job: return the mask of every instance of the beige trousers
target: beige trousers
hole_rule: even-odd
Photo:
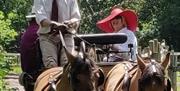
[[[59,34],[55,35],[51,34],[41,34],[40,36],[39,34],[40,49],[41,47],[42,57],[43,63],[46,68],[49,68],[58,66],[58,63],[62,64],[60,65],[63,66],[66,62],[67,64],[67,60],[66,55],[64,51],[65,50],[59,50],[60,48],[61,43],[60,39]],[[65,34],[64,37],[65,43],[68,50],[68,51],[72,53],[72,52],[74,49],[74,44],[73,35],[71,34]],[[58,56],[60,56],[61,54],[60,61],[59,63],[58,61]],[[58,55],[58,50],[60,51],[60,55]]]

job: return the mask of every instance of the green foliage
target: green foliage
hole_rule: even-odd
[[[148,41],[152,39],[156,38],[160,40],[165,39],[167,43],[171,46],[172,45],[175,50],[178,51],[180,50],[179,45],[180,47],[180,36],[179,38],[180,30],[179,32],[180,26],[180,22],[179,24],[180,18],[180,10],[179,12],[180,5],[180,1],[178,0],[130,0],[79,0],[80,4],[80,8],[82,17],[80,32],[83,33],[96,33],[101,32],[96,26],[96,22],[101,19],[105,17],[109,14],[110,9],[115,5],[117,5],[121,7],[128,8],[136,10],[137,13],[139,18],[139,30],[137,33],[139,44],[139,45],[143,46],[143,47],[148,45]]]
[[[17,50],[19,47],[19,43],[22,30],[26,27],[27,23],[25,16],[27,15],[27,13],[31,11],[32,1],[34,0],[0,0],[0,11],[2,11],[4,15],[3,16],[3,20],[5,21],[2,21],[8,23],[8,28],[6,24],[7,29],[11,28],[10,29],[9,31],[12,30],[17,32],[16,34],[11,34],[13,37],[13,35],[17,35],[18,32],[18,35],[18,36],[15,37],[10,40],[8,40],[8,45],[7,42],[6,41],[2,41],[2,39],[0,42],[6,42],[7,43],[3,45],[3,47],[4,47],[6,51],[11,52],[17,52]],[[2,18],[1,15],[0,17]]]
[[[159,37],[160,32],[157,28],[157,20],[155,19],[147,22],[146,21],[142,22],[140,20],[139,29],[139,30],[136,35],[137,35],[139,41],[139,45],[143,48],[147,46],[150,39],[151,40],[157,38],[155,39],[159,39],[160,35]]]
[[[179,85],[180,81],[180,72],[177,72],[177,91],[180,91],[180,83]]]
[[[22,70],[20,66],[18,65],[11,67],[12,70],[11,73],[21,74],[22,72]],[[17,61],[17,60],[16,59],[16,61]]]
[[[28,13],[31,9],[31,6],[32,0],[9,0],[11,1],[7,0],[1,0],[0,3],[0,11],[4,12],[5,19],[10,19],[11,21],[11,27],[15,30],[19,32],[26,26],[26,20],[25,16],[27,15],[27,11]]]
[[[0,47],[0,70],[1,68],[0,73],[0,90],[4,88],[4,83],[2,78],[9,72],[10,68],[10,67],[6,61],[5,56],[5,52],[2,47],[1,45]]]
[[[0,70],[1,68],[0,73],[0,78],[3,77],[9,72],[10,68],[9,64],[6,59],[5,56],[6,52],[3,50],[1,46],[0,47],[1,47],[0,50]]]
[[[170,1],[166,0],[163,2],[167,4],[166,7],[166,8],[161,16],[158,17],[159,21],[159,23],[158,21],[159,25],[161,25],[160,29],[159,27],[160,33],[161,38],[167,39],[166,40],[171,47],[177,51],[180,51],[180,39],[179,41],[180,35],[179,37],[180,31],[179,32],[180,26],[180,22],[179,24],[180,18],[180,10],[179,12],[180,6],[180,1],[178,0]]]
[[[116,6],[114,5],[125,8],[129,8],[139,11],[142,7],[143,2],[144,4],[144,0],[81,0],[79,1],[82,18],[80,30],[81,33],[96,33],[101,32],[101,31],[97,29],[96,24],[97,21],[102,19],[108,15],[110,13],[111,7]]]
[[[180,26],[180,22],[179,24],[180,18],[180,11],[178,11],[180,7],[180,1],[178,0],[172,0],[174,1],[168,0],[144,0],[145,2],[142,9],[139,11],[140,29],[141,34],[145,35],[144,36],[138,35],[142,37],[140,37],[140,45],[148,45],[144,42],[148,42],[150,38],[151,39],[157,38],[160,40],[165,39],[168,44],[171,48],[175,49],[175,51],[179,51],[180,49],[180,42],[179,38],[180,30],[179,32]],[[144,24],[148,24],[146,25],[150,27],[149,28],[145,27],[144,28]]]
[[[109,15],[111,8],[112,7],[116,5],[120,7],[132,9],[136,11],[138,15],[139,19],[139,31],[137,32],[137,36],[139,41],[139,45],[144,46],[142,47],[147,46],[149,40],[154,38],[158,38],[159,32],[157,27],[158,27],[157,17],[155,17],[159,15],[156,15],[158,11],[156,10],[158,5],[156,7],[156,5],[152,7],[152,5],[156,3],[155,1],[149,0],[88,0],[81,0],[80,3],[81,14],[82,16],[81,27],[80,29],[82,33],[96,33],[101,32],[98,28],[97,30],[96,23],[97,21],[102,19],[108,15]],[[160,3],[159,0],[158,2]]]
[[[1,25],[0,30],[0,43],[3,48],[8,48],[9,45],[11,41],[15,40],[15,36],[17,36],[17,32],[15,32],[15,31],[11,26],[11,20],[9,19],[5,19],[5,18],[2,11],[0,11],[0,27]]]
[[[12,91],[10,90],[5,90],[9,87],[7,87],[5,82],[4,81],[3,76],[4,78],[7,74],[11,72],[14,73],[20,74],[22,72],[20,67],[18,66],[20,65],[16,66],[18,65],[14,66],[10,65],[9,57],[8,59],[6,55],[7,55],[7,54],[2,47],[1,45],[0,47],[0,70],[1,68],[0,73],[0,91],[6,91],[4,90],[8,91]],[[17,62],[17,58],[16,60],[13,61]]]
[[[133,9],[137,12],[139,19],[139,30],[137,33],[139,44],[143,46],[147,46],[147,43],[150,39],[157,38],[160,40],[162,39],[166,39],[167,43],[173,45],[175,50],[180,50],[179,45],[180,47],[179,33],[180,33],[179,29],[180,27],[179,23],[180,19],[180,10],[179,12],[180,5],[180,1],[178,0],[126,0],[78,0],[79,2],[80,10],[82,17],[82,19],[80,29],[80,33],[97,33],[102,32],[96,26],[96,22],[107,16],[109,13],[111,8],[115,5],[117,5],[121,7]],[[0,15],[0,19],[4,19],[0,21],[6,22],[6,24],[2,26],[9,26],[10,30],[14,30],[19,34],[20,34],[22,29],[25,29],[27,22],[25,18],[25,16],[31,11],[32,1],[34,0],[0,0],[0,11],[2,11]],[[20,39],[20,35],[15,38],[16,40],[17,41],[10,40],[2,42],[2,39],[0,42],[3,43],[3,47],[8,51],[12,52],[12,49],[16,49],[16,52],[19,46],[18,44]],[[15,34],[11,34],[9,35],[13,35]]]

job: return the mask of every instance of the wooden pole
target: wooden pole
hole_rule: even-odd
[[[153,45],[154,49],[153,47],[154,51],[153,49],[154,53],[158,53],[158,46],[159,48],[158,44],[158,40],[156,39],[154,39],[154,47]]]
[[[160,51],[161,47],[160,49],[161,46],[159,41],[158,43],[158,48],[157,52],[158,50],[158,55],[157,59],[160,63],[162,61],[161,58],[161,56],[163,56],[161,53],[161,49]]]
[[[170,58],[171,62],[169,67],[171,68],[168,70],[169,76],[170,78],[172,83],[172,87],[174,91],[177,91],[177,83],[176,85],[177,81],[176,76],[177,78],[176,69],[175,68],[177,67],[176,63],[177,59],[176,61],[176,55],[174,55],[174,50],[172,50],[171,53],[171,60]]]
[[[140,46],[138,46],[138,54],[141,55],[142,53],[142,47]]]
[[[159,48],[158,44],[158,40],[156,39],[154,39],[154,43],[153,48],[152,59],[153,57],[156,61],[160,62],[158,60],[158,46]]]
[[[154,46],[153,48],[154,44],[154,42],[155,41],[151,40],[149,42],[149,47],[153,54],[154,50],[153,52],[154,48],[153,50]]]

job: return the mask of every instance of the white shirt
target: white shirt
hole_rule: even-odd
[[[70,19],[75,19],[80,20],[81,17],[80,16],[79,8],[78,5],[77,0],[57,0],[58,8],[58,22],[61,23],[65,21],[72,20]],[[52,3],[53,0],[34,0],[35,11],[36,15],[36,20],[39,25],[40,25],[40,22],[45,19],[49,19],[49,20],[51,19]],[[50,32],[50,28],[48,27],[40,27],[40,28],[37,33],[41,34],[42,33],[46,33]]]
[[[118,51],[130,51],[130,48],[128,48],[128,44],[133,44],[133,53],[132,60],[136,60],[137,48],[137,39],[134,33],[126,28],[124,28],[120,30],[119,29],[118,33],[125,33],[127,36],[127,41],[125,43],[121,44],[115,44],[114,43],[113,48],[120,50]]]

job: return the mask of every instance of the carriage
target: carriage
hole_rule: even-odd
[[[75,57],[71,54],[66,51],[67,58],[69,58],[68,61],[69,61],[67,65],[63,67],[52,68],[45,71],[37,78],[34,88],[35,91],[50,91],[100,91],[104,88],[104,91],[115,91],[114,89],[110,90],[109,89],[109,84],[112,85],[111,79],[116,79],[114,78],[109,78],[107,77],[112,75],[111,74],[115,68],[120,62],[110,62],[109,59],[109,55],[113,53],[128,53],[130,57],[131,55],[132,47],[133,46],[129,45],[130,51],[124,51],[124,52],[116,50],[111,50],[109,46],[109,45],[114,44],[120,44],[126,42],[127,38],[126,34],[120,33],[102,33],[98,34],[93,34],[79,35],[73,34],[76,36],[74,37],[75,43],[75,49],[80,52],[80,50],[83,54],[83,57]],[[127,64],[131,63],[133,62],[126,62],[121,65],[120,67],[125,65],[125,67],[121,68],[124,70],[122,75],[121,73],[121,79],[123,82],[123,86],[125,90],[121,91],[137,91],[135,90],[128,90],[130,85],[130,80],[134,77],[129,76],[133,74],[135,74],[136,71],[133,70],[132,74],[129,71],[135,67],[136,67],[136,69],[138,64],[134,63],[127,71]],[[59,30],[60,38],[62,43],[62,47],[66,50],[65,44],[62,35],[60,31]],[[145,67],[145,64],[141,59],[139,65]],[[104,87],[98,88],[98,87],[104,83]],[[165,60],[165,64],[162,64],[166,66],[167,66],[167,62]],[[107,58],[104,60],[105,56]],[[151,64],[154,65],[154,63]],[[110,73],[108,72],[111,71]],[[98,85],[93,85],[96,84]]]
[[[101,49],[100,50],[101,46],[112,44],[120,43],[124,43],[127,39],[127,37],[125,34],[121,33],[104,33],[99,34],[93,34],[79,35],[75,35],[74,39],[75,41],[75,50],[77,51],[81,50],[86,55],[88,55],[88,57],[91,61],[90,60],[90,66],[87,67],[89,67],[97,70],[96,75],[98,72],[100,76],[101,75],[98,79],[101,79],[99,80],[98,80],[98,84],[102,85],[104,81],[105,76],[104,73],[104,71],[106,75],[110,69],[117,63],[111,63],[107,61],[106,62],[102,62],[102,55],[106,55],[111,53],[106,49],[108,48]],[[44,87],[49,83],[48,80],[50,76],[59,78],[60,75],[62,75],[64,70],[69,69],[75,70],[76,69],[80,70],[84,69],[85,68],[84,65],[88,65],[89,65],[87,61],[87,64],[83,62],[82,64],[77,62],[80,61],[76,59],[77,63],[74,60],[74,64],[72,60],[64,67],[62,72],[62,67],[56,68],[52,68],[44,72],[37,78],[35,86],[35,91],[40,91],[43,89],[48,89],[52,86],[46,88],[42,88]],[[65,76],[64,80],[59,82],[60,85],[63,86],[57,90],[62,89],[69,91],[72,91],[69,89],[63,89],[65,88],[71,87],[67,84],[72,84],[72,82],[70,83],[67,82],[68,78],[65,78],[68,77],[68,76],[67,73],[72,74],[74,74],[68,71],[63,73],[65,74],[63,75],[67,75],[67,76]],[[66,49],[65,45],[61,32],[59,32],[61,41],[62,43],[62,48],[63,46],[65,50]],[[68,61],[71,60],[71,56],[73,55],[68,56],[69,54],[70,53],[66,53],[68,59]],[[83,91],[87,91],[87,89],[86,88],[90,88],[89,87],[88,85],[84,90],[80,89]],[[83,72],[88,71],[88,69],[83,70],[85,71],[80,71]],[[58,82],[55,81],[54,83],[58,83]],[[68,67],[70,64],[70,68]],[[86,72],[85,74],[88,76]],[[73,76],[69,76],[71,77],[73,78]],[[94,66],[97,65],[98,67]],[[84,59],[85,58],[81,59],[84,60]],[[81,67],[82,65],[84,67]],[[76,72],[75,72],[76,74],[78,73]],[[77,83],[78,82],[74,83],[77,84]],[[89,72],[92,73],[94,72]],[[98,91],[100,90],[95,90]],[[117,51],[116,53],[118,53]],[[83,68],[81,69],[79,68]],[[62,77],[61,79],[63,79]],[[90,89],[89,91],[91,91]],[[106,41],[107,40],[109,41]],[[77,65],[74,65],[75,64]],[[90,67],[91,66],[93,67]]]
[[[108,57],[111,53],[129,53],[129,54],[132,52],[128,51],[122,51],[124,52],[116,50],[115,52],[115,50],[111,50],[109,47],[109,45],[114,44],[120,44],[126,42],[127,38],[126,34],[122,33],[101,33],[99,34],[90,34],[82,35],[78,35],[74,38],[75,40],[75,45],[78,46],[79,46],[80,42],[83,41],[86,43],[86,49],[89,50],[92,48],[92,50],[88,53],[91,53],[91,56],[93,56],[95,61],[98,66],[102,68],[105,74],[106,75],[111,68],[119,62],[112,62],[108,60]],[[107,59],[105,60],[104,61],[105,56]]]
[[[170,80],[168,77],[164,77],[166,73],[164,73],[164,72],[168,66],[170,55],[170,53],[164,54],[160,54],[165,57],[164,58],[159,60],[154,60],[154,59],[150,57],[144,58],[138,56],[137,59],[137,63],[131,60],[131,57],[128,58],[130,58],[129,60],[125,62],[121,60],[122,61],[117,62],[113,62],[108,59],[109,55],[113,53],[127,53],[131,56],[132,47],[132,45],[127,45],[130,49],[130,51],[125,51],[111,50],[108,45],[115,44],[120,44],[126,42],[127,38],[128,37],[124,34],[120,33],[108,33],[104,34],[96,34],[80,35],[76,37],[75,36],[76,45],[80,44],[80,41],[85,41],[87,46],[87,51],[89,48],[93,48],[92,56],[93,56],[96,63],[99,67],[101,67],[104,72],[105,78],[104,86],[103,87],[103,91],[173,91]],[[104,62],[104,57],[108,58]],[[91,50],[87,52],[91,53]],[[158,62],[156,61],[160,61],[160,63]]]

